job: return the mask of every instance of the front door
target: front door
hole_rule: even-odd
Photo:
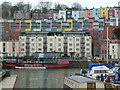
[[[87,85],[87,90],[96,90],[96,82],[88,82]]]

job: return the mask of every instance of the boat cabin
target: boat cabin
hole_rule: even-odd
[[[87,76],[91,77],[92,78],[97,79],[98,75],[99,77],[103,76],[105,78],[108,73],[109,69],[108,67],[104,66],[98,66],[94,67],[91,67],[93,68],[89,71]]]
[[[83,88],[87,90],[88,89],[92,90],[93,89],[101,88],[105,88],[104,82],[103,82],[99,80],[92,79],[87,77],[75,75],[70,75],[72,76],[65,77],[64,82],[64,88],[72,88],[70,89],[78,88],[82,88],[83,90]]]

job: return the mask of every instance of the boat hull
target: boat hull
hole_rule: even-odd
[[[47,65],[46,64],[42,65],[40,63],[39,67],[37,63],[37,67],[35,64],[30,64],[30,66],[21,65],[17,64],[5,64],[5,67],[12,68],[38,68],[36,69],[41,68],[50,69],[48,68],[52,69],[50,68],[55,69],[62,68],[66,68],[70,65],[68,64],[55,64],[53,65],[54,64],[49,65],[51,64]]]

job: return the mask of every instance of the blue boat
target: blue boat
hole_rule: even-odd
[[[93,67],[100,66],[104,66],[104,64],[100,63],[91,63],[88,67],[89,70],[93,69],[91,68]]]

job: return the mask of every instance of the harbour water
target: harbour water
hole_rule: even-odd
[[[79,73],[80,71],[80,69],[48,69],[44,70],[34,69],[14,69],[16,70],[11,70],[12,75],[13,74],[17,74],[18,75],[17,80],[15,86],[15,88],[63,88],[63,81],[65,76],[72,75],[76,73]]]

